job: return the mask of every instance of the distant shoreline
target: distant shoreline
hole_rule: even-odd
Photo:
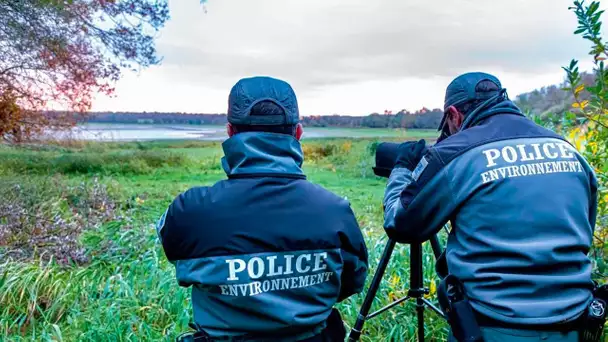
[[[134,141],[168,141],[175,140],[222,141],[227,139],[226,127],[222,125],[192,124],[148,123],[109,123],[87,122],[78,125],[69,132],[65,133],[60,132],[52,133],[54,139],[62,140],[109,141],[123,142]],[[425,129],[375,128],[363,128],[355,127],[351,128],[335,127],[304,127],[303,139],[342,138],[401,138],[406,139],[421,138],[432,139],[438,136],[437,130]]]
[[[413,113],[405,110],[394,113],[388,111],[383,114],[379,113],[373,113],[363,116],[339,115],[319,115],[301,116],[300,121],[306,127],[331,128],[378,128],[433,129],[438,126],[443,116],[443,112],[439,109],[424,108]],[[227,114],[180,113],[172,112],[89,112],[83,119],[88,124],[98,123],[105,124],[169,124],[192,125],[218,125],[225,126],[227,119]]]

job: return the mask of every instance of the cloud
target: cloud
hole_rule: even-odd
[[[574,15],[568,11],[569,0],[437,0],[433,1],[395,0],[350,0],[346,1],[324,0],[208,0],[206,16],[197,1],[179,1],[172,4],[173,18],[159,41],[159,52],[164,55],[164,65],[176,67],[170,77],[175,81],[200,82],[233,81],[243,76],[260,74],[279,75],[305,88],[372,80],[391,80],[411,77],[454,76],[459,73],[475,69],[498,68],[505,72],[540,73],[556,69],[568,62],[572,55],[587,47],[581,39],[572,35],[576,22]]]
[[[228,90],[238,79],[255,75],[267,75],[282,78],[291,83],[299,96],[301,111],[304,115],[339,113],[359,115],[386,109],[416,109],[424,106],[441,107],[445,86],[460,73],[471,71],[484,71],[497,74],[513,98],[518,93],[564,80],[561,66],[568,64],[571,58],[588,59],[589,44],[573,33],[577,24],[574,14],[568,10],[571,0],[255,0],[208,0],[204,9],[197,0],[170,1],[171,19],[159,37],[158,50],[163,59],[163,65],[144,71],[138,80],[130,74],[118,87],[119,100],[97,102],[96,108],[138,108],[142,110],[175,110],[213,112],[225,111]]]

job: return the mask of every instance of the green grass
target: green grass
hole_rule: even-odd
[[[85,144],[71,148],[53,147],[22,149],[0,147],[0,158],[4,161],[0,167],[0,189],[4,189],[0,212],[9,205],[19,209],[11,222],[0,219],[0,335],[11,341],[170,341],[186,329],[191,316],[189,289],[177,287],[174,268],[167,261],[156,239],[154,225],[166,207],[176,195],[192,186],[209,185],[226,177],[218,163],[223,153],[218,142],[165,142],[109,144]],[[370,151],[376,139],[327,139],[304,141],[305,170],[310,180],[348,198],[353,207],[369,248],[371,269],[367,281],[369,286],[386,241],[382,228],[382,197],[386,180],[374,176],[371,171],[373,157]],[[367,322],[361,341],[415,341],[415,306],[410,300]],[[409,280],[409,247],[397,246],[372,309],[377,309],[406,294]],[[447,329],[446,323],[428,309],[425,322],[428,339],[445,340]],[[354,323],[365,292],[338,305],[349,328]],[[429,246],[425,246],[425,286],[434,288],[434,261]],[[43,238],[45,234],[71,234],[65,227],[74,227],[74,245],[57,243]],[[87,260],[71,264],[61,257],[72,252],[71,248],[84,248]],[[10,227],[17,231],[8,237],[2,235],[2,226]],[[21,251],[21,258],[14,257],[13,251]],[[168,157],[170,162],[159,162]]]
[[[382,138],[394,137],[416,139],[426,138],[427,139],[433,139],[437,137],[437,131],[433,129],[398,129],[376,128],[350,128],[328,127],[324,128],[312,127],[308,127],[303,129],[305,130],[305,136],[309,130],[311,134],[324,134],[328,136],[328,138],[334,137],[339,138],[369,138],[384,137]]]

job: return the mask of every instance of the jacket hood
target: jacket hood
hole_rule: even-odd
[[[304,157],[300,142],[295,137],[283,134],[259,132],[248,132],[237,134],[221,143],[225,155],[222,159],[222,167],[228,176],[241,175],[272,174],[292,175],[303,176],[302,166]]]

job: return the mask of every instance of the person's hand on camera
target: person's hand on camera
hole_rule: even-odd
[[[399,149],[399,153],[396,161],[395,168],[406,168],[413,171],[424,155],[427,152],[426,141],[423,139],[415,142],[405,142],[400,145]]]

